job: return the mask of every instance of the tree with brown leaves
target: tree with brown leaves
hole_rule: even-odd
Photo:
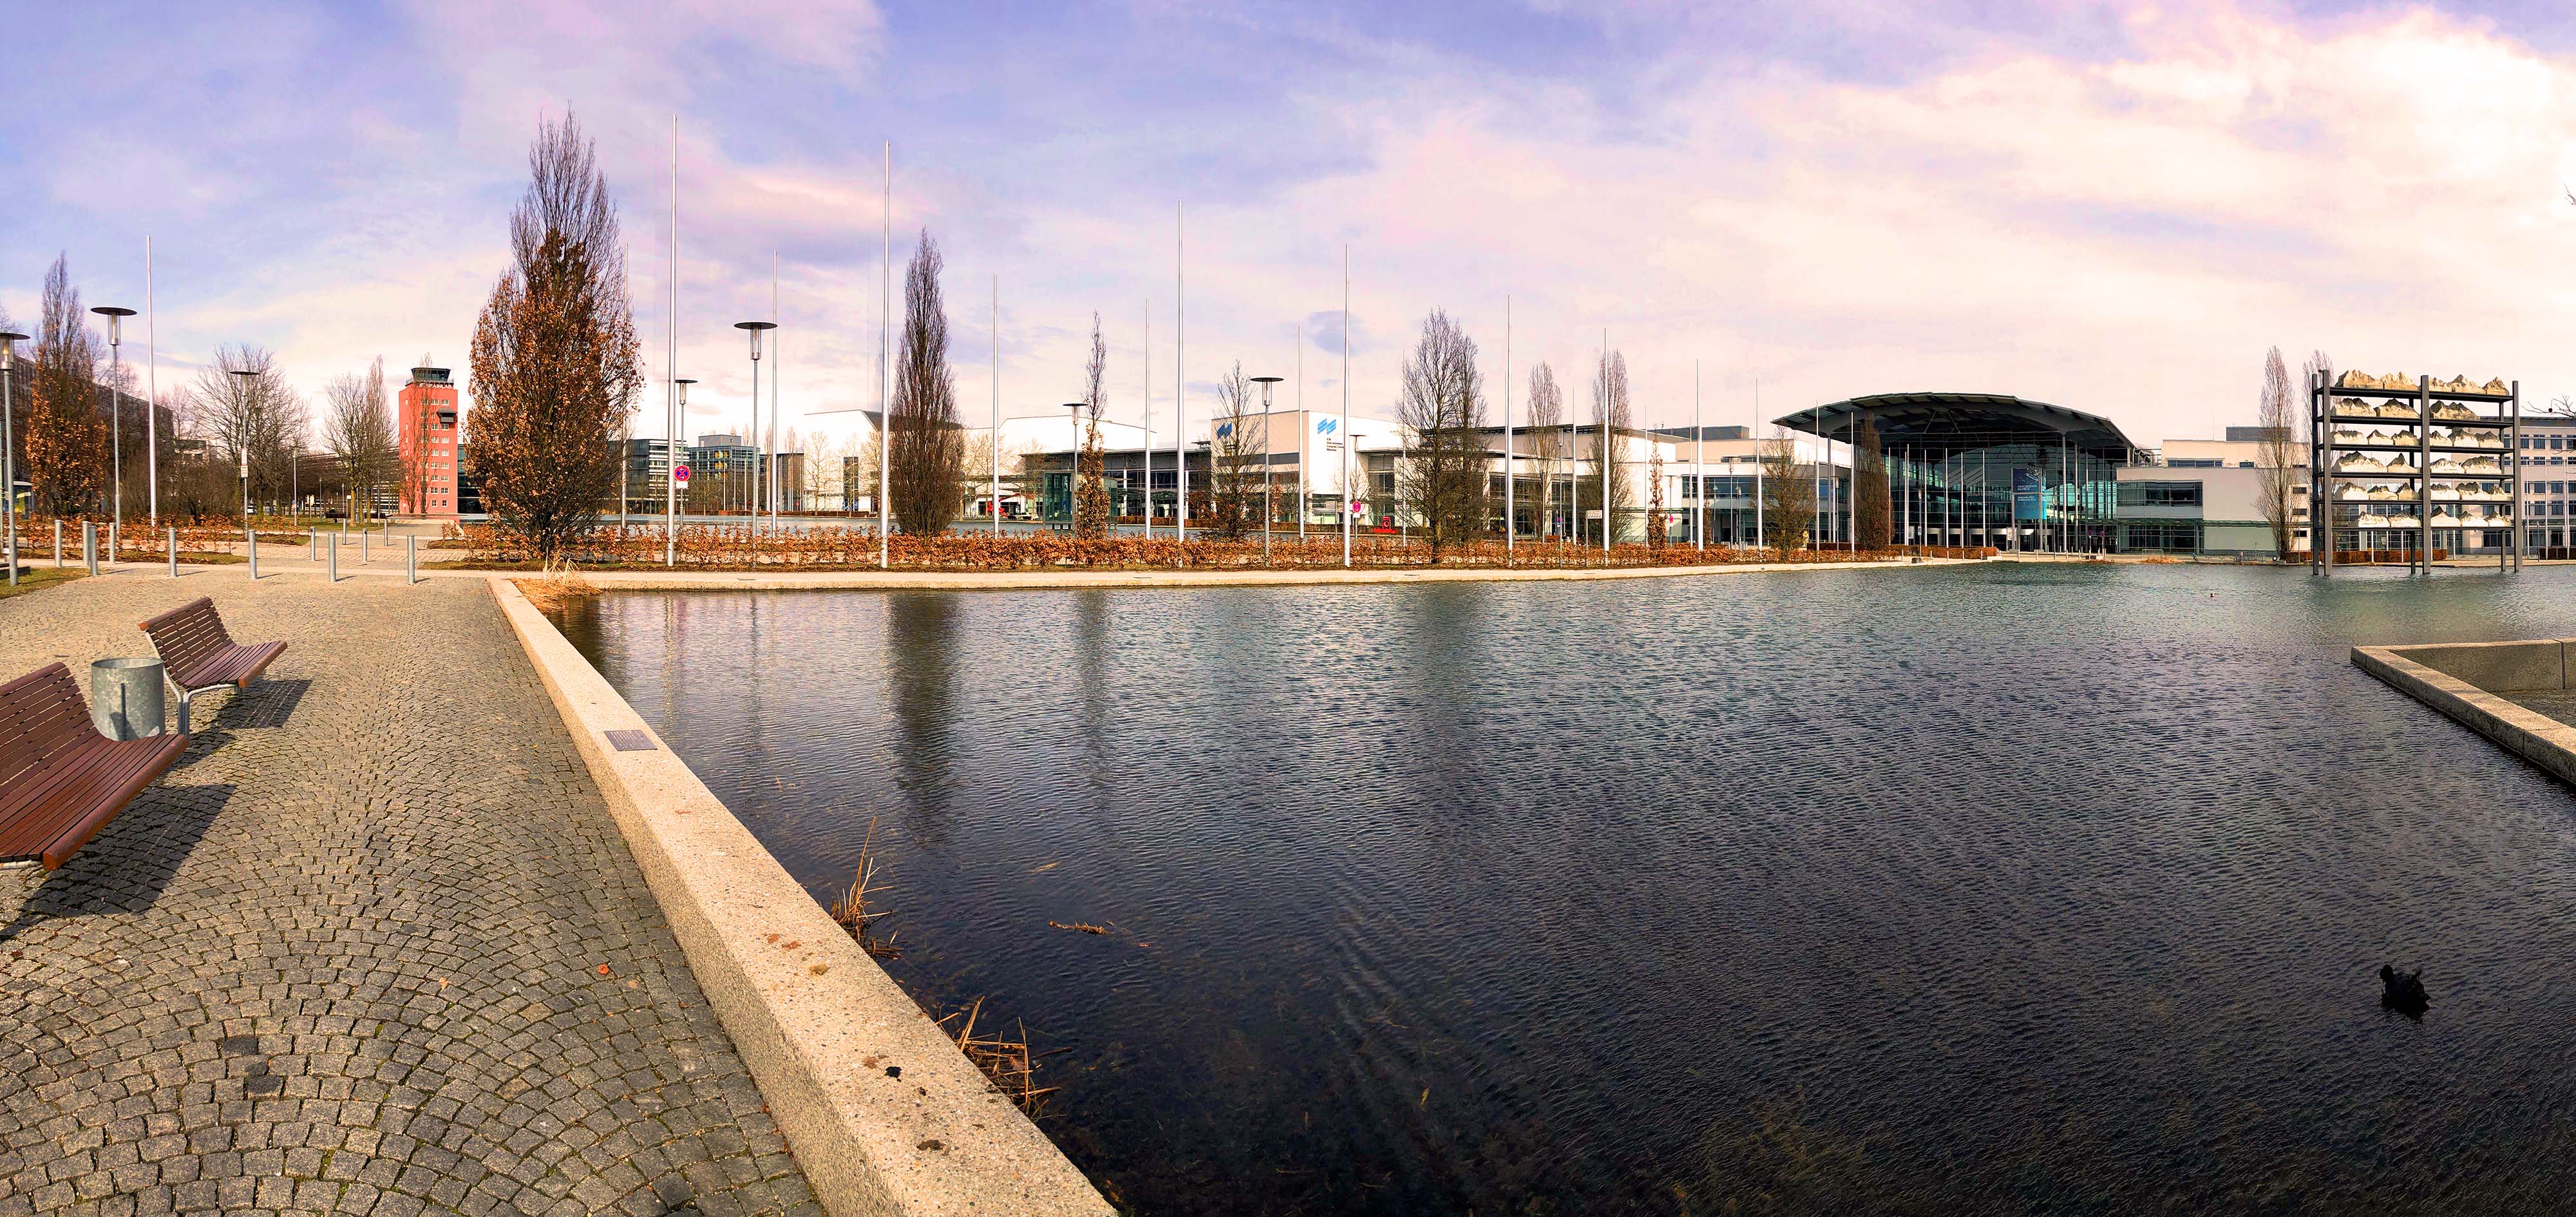
[[[1865,552],[1885,551],[1892,541],[1892,509],[1889,470],[1885,459],[1883,441],[1873,419],[1864,418],[1859,425],[1856,440],[1857,467],[1855,471],[1855,530],[1859,549]]]
[[[1108,536],[1111,507],[1105,480],[1105,465],[1100,424],[1105,405],[1105,375],[1106,351],[1099,314],[1095,312],[1090,355],[1087,362],[1083,407],[1085,429],[1081,439],[1073,506],[1074,536],[1078,539],[1098,539]]]
[[[1668,530],[1664,489],[1665,465],[1662,444],[1656,443],[1651,446],[1648,465],[1649,503],[1646,528],[1648,546],[1653,549],[1663,549],[1668,543]]]
[[[531,183],[510,220],[513,265],[502,274],[479,319],[470,357],[475,406],[468,418],[468,436],[482,480],[482,500],[500,528],[519,537],[548,566],[597,524],[602,506],[614,492],[623,456],[611,446],[642,387],[639,346],[631,315],[619,222],[592,144],[569,113],[561,123],[543,121],[530,154]]]
[[[86,327],[79,291],[68,282],[67,260],[59,255],[43,282],[38,330],[24,413],[18,421],[18,433],[35,511],[64,516],[97,509],[107,481],[109,434],[97,377],[100,362],[97,340]]]

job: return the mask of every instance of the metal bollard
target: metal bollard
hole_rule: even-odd
[[[167,529],[167,555],[169,576],[174,579],[178,577],[178,565],[175,526]]]
[[[246,551],[248,562],[248,578],[254,582],[259,578],[256,531],[254,527],[246,525]]]
[[[322,533],[319,527],[315,526],[309,530],[310,536],[308,550],[308,559],[318,564],[322,560]]]
[[[372,530],[361,530],[361,567],[370,564],[371,560],[370,539]]]
[[[120,521],[111,520],[108,532],[107,560],[112,563],[118,560],[121,553]]]
[[[329,538],[328,553],[328,581],[335,583],[339,580],[339,567],[337,549],[338,535],[334,534]]]
[[[417,546],[417,534],[406,534],[406,573],[407,583],[418,583],[416,556]]]
[[[98,573],[97,543],[97,528],[94,522],[84,521],[83,530],[83,550],[84,562],[87,574],[94,576]]]
[[[64,546],[63,525],[61,520],[57,519],[54,523],[54,566],[60,569],[64,564]]]

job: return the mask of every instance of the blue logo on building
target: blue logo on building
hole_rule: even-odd
[[[1228,437],[1232,434],[1233,426],[1231,423],[1220,423],[1216,429],[1215,435],[1220,438]]]
[[[1316,433],[1330,435],[1336,431],[1338,425],[1337,420],[1327,418],[1319,421],[1316,426]]]

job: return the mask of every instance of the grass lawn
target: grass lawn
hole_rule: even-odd
[[[26,594],[64,583],[83,576],[85,572],[81,567],[22,566],[18,582],[14,587],[7,585],[4,578],[0,578],[0,599]]]

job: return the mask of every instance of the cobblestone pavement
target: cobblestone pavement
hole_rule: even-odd
[[[151,653],[135,622],[198,595],[212,595],[238,639],[291,641],[264,684],[199,700],[197,738],[181,761],[61,871],[0,870],[0,1217],[37,1213],[507,1213],[820,1213],[741,1061],[708,1006],[542,688],[480,581],[244,580],[237,568],[177,579],[126,571],[0,602],[0,679],[62,658],[84,683],[90,659]]]

